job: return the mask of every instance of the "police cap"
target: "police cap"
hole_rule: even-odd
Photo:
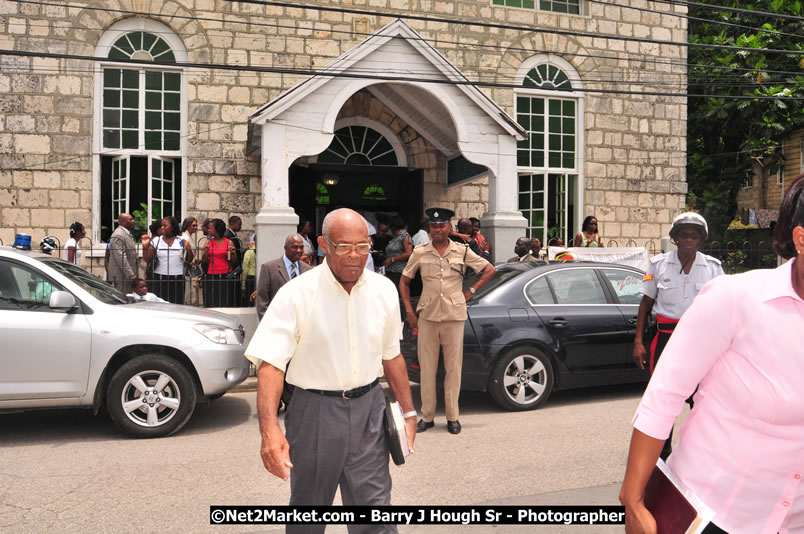
[[[436,207],[431,207],[433,208],[428,208],[425,212],[429,218],[431,224],[437,224],[446,223],[450,222],[451,218],[455,216],[455,212],[449,209]]]

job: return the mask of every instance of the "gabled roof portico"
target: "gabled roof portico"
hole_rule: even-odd
[[[488,210],[483,216],[485,231],[495,250],[504,256],[501,246],[505,248],[519,236],[526,224],[517,207],[516,142],[524,138],[524,131],[498,106],[474,86],[442,55],[401,20],[396,20],[336,60],[318,74],[297,85],[256,112],[251,119],[261,130],[262,207],[256,219],[259,243],[258,262],[265,262],[281,248],[286,235],[295,231],[297,218],[289,204],[288,169],[299,157],[315,155],[325,150],[333,139],[336,119],[342,107],[358,91],[365,89],[410,124],[421,135],[448,158],[462,155],[471,162],[488,168],[489,188]]]

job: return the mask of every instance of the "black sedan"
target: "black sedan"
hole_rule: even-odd
[[[632,351],[643,273],[639,269],[616,264],[581,262],[531,262],[500,266],[493,278],[467,302],[468,318],[465,324],[462,390],[488,391],[496,403],[509,410],[527,410],[543,405],[553,390],[645,381],[649,380],[649,374],[634,365]],[[402,348],[411,381],[420,381],[415,337],[406,321]],[[470,276],[464,287],[472,284],[476,279]],[[439,378],[443,377],[443,365],[439,365]]]

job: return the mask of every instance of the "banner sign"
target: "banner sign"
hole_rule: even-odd
[[[649,255],[647,250],[643,247],[599,248],[592,247],[588,248],[584,247],[578,248],[573,247],[569,248],[550,246],[548,249],[548,261],[582,261],[605,262],[632,266],[647,272],[649,264]]]

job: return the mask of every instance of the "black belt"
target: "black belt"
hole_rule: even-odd
[[[379,377],[370,384],[348,390],[329,390],[305,389],[305,391],[326,396],[349,398],[356,398],[365,394],[379,384]]]

